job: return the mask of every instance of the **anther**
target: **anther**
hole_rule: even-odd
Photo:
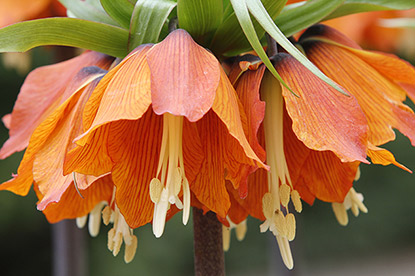
[[[285,207],[287,207],[290,200],[290,187],[286,184],[281,184],[279,188],[279,193],[281,204]]]
[[[294,207],[296,211],[296,212],[301,213],[302,211],[302,205],[301,198],[298,191],[296,190],[292,190],[291,193],[291,199],[293,203]]]

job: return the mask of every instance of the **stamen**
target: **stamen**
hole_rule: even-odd
[[[287,234],[287,238],[289,241],[293,241],[295,237],[296,229],[296,223],[294,215],[291,213],[290,213],[286,215]]]
[[[291,195],[291,199],[293,203],[294,207],[296,211],[296,212],[301,213],[302,211],[302,205],[301,198],[298,191],[296,190],[292,190]]]
[[[102,212],[103,216],[104,224],[105,222],[109,223],[112,219],[114,224],[112,229],[108,233],[108,249],[112,252],[114,256],[117,256],[120,251],[123,241],[125,245],[124,259],[126,263],[131,262],[135,255],[135,252],[137,248],[137,237],[133,235],[133,231],[128,225],[125,220],[123,216],[120,212],[116,204],[113,211],[108,205]]]
[[[348,224],[348,220],[347,211],[349,209],[351,209],[353,214],[356,216],[360,215],[359,214],[359,210],[363,212],[363,213],[367,213],[368,211],[366,207],[363,203],[363,196],[361,193],[357,193],[354,188],[351,188],[345,198],[343,202],[344,203],[332,203],[332,207],[336,217],[339,223],[344,226]]]
[[[273,207],[274,206],[273,202],[273,198],[271,193],[265,193],[262,199],[263,207],[263,211],[264,215],[266,218],[270,218],[272,217],[274,212]]]
[[[131,244],[126,244],[125,251],[124,259],[125,263],[130,263],[134,258],[136,253],[138,241],[136,236],[135,235],[131,237],[133,238],[132,239]]]
[[[236,236],[238,241],[242,241],[245,237],[247,230],[247,225],[246,220],[245,220],[238,224],[233,223],[229,217],[226,218],[229,223],[230,227],[223,225],[222,226],[223,247],[224,251],[228,251],[230,247],[231,233],[232,229],[236,228]]]
[[[163,115],[163,130],[162,139],[157,175],[150,183],[150,195],[151,199],[155,205],[153,217],[153,232],[156,237],[160,237],[164,231],[166,216],[171,204],[175,204],[178,209],[184,209],[182,221],[186,225],[189,219],[190,209],[190,192],[188,180],[185,175],[182,148],[182,140],[183,120],[183,116],[176,116],[167,113]],[[181,189],[183,196],[183,204],[179,197]]]
[[[357,169],[356,175],[355,176],[354,181],[358,181],[360,178],[361,174],[360,165]]]
[[[290,200],[290,188],[287,184],[283,184],[281,185],[280,186],[279,191],[281,204],[285,207],[287,207]]]
[[[158,203],[160,200],[161,195],[163,188],[163,187],[159,179],[155,178],[153,178],[150,183],[150,197],[153,203]]]
[[[289,243],[287,238],[286,237],[282,237],[278,236],[276,237],[279,247],[281,256],[282,256],[283,261],[287,268],[291,270],[292,269],[294,265],[291,251]]]
[[[333,202],[332,204],[332,208],[337,220],[338,221],[340,225],[345,226],[348,224],[348,218],[346,209],[342,203]]]
[[[228,251],[230,247],[231,233],[231,228],[224,225],[222,225],[222,229],[223,245],[223,249],[226,253]]]
[[[78,217],[76,219],[76,224],[79,229],[83,229],[81,228],[85,227],[87,221],[88,215],[84,215],[86,216]]]
[[[114,240],[115,234],[116,232],[114,228],[112,228],[108,233],[108,241],[107,245],[109,250],[112,251],[114,250]]]
[[[245,237],[247,232],[247,221],[245,220],[240,223],[236,225],[236,236],[238,241],[240,241],[244,240]]]
[[[112,217],[113,212],[110,206],[107,206],[103,209],[102,214],[103,222],[106,226],[107,225],[111,222],[113,222],[113,215]]]
[[[277,210],[274,216],[274,222],[270,229],[272,230],[275,236],[280,235],[278,236],[286,237],[287,235],[287,227],[285,218],[283,213],[279,210]]]
[[[100,229],[101,221],[101,212],[102,208],[106,205],[106,202],[99,202],[90,213],[89,215],[88,228],[89,232],[92,237],[96,237],[98,234]]]
[[[114,257],[117,256],[120,250],[122,243],[123,239],[122,238],[122,233],[116,232],[115,235],[114,239],[113,254]]]
[[[368,213],[368,209],[367,208],[363,203],[364,198],[362,194],[361,193],[357,193],[354,188],[351,188],[351,190],[349,192],[351,196],[353,203],[364,213]]]
[[[295,209],[301,213],[302,206],[299,194],[294,189],[291,180],[284,152],[283,129],[283,101],[281,85],[277,79],[273,77],[271,73],[267,72],[264,75],[261,86],[261,93],[262,99],[266,102],[266,106],[264,122],[265,142],[267,154],[266,160],[270,168],[268,175],[268,191],[263,198],[263,212],[266,219],[260,227],[261,232],[268,230],[272,231],[276,238],[280,249],[282,258],[286,266],[290,269],[293,267],[293,262],[290,248],[288,240],[293,240],[295,236],[295,219],[293,214],[289,213],[288,206],[291,196]],[[281,204],[284,208],[285,215],[281,209]]]

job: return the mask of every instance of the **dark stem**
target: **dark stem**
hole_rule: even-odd
[[[53,253],[53,276],[70,276],[75,275],[80,276],[84,276],[88,275],[87,264],[87,259],[85,247],[86,232],[77,228],[74,220],[64,220],[56,224],[52,225]]]
[[[222,235],[222,225],[218,220],[216,216],[213,212],[209,212],[203,215],[203,211],[194,207],[193,210],[194,238],[194,252],[195,274],[197,276],[221,276],[225,275],[225,270],[223,246]]]
[[[267,46],[267,53],[268,57],[272,57],[278,54],[278,49],[276,41],[267,33],[266,32]]]
[[[174,31],[178,28],[178,19],[179,18],[175,17],[171,19],[170,20],[168,25],[168,29],[169,33],[173,32]]]

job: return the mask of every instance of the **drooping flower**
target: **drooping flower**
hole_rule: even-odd
[[[295,237],[295,217],[288,210],[290,197],[298,213],[302,210],[300,198],[313,201],[315,197],[330,201],[342,201],[352,184],[344,185],[344,179],[349,180],[354,178],[357,165],[343,167],[341,160],[348,162],[358,161],[366,162],[367,132],[366,120],[355,98],[343,95],[321,81],[288,54],[282,53],[274,57],[274,65],[282,77],[298,96],[293,95],[288,89],[281,87],[280,83],[262,65],[256,70],[249,70],[240,76],[236,83],[237,91],[246,113],[259,111],[265,115],[262,127],[258,127],[260,120],[251,122],[260,133],[258,136],[267,153],[266,159],[270,169],[269,173],[258,171],[251,177],[248,186],[248,196],[246,200],[235,199],[249,214],[265,221],[261,228],[262,232],[270,229],[276,236],[283,259],[288,268],[292,268],[293,264],[288,242]],[[305,181],[305,188],[314,188],[312,192],[305,193],[300,182]],[[320,167],[325,158],[329,160],[327,168]],[[264,103],[260,101],[259,94],[266,104],[264,113]],[[326,168],[327,174],[322,173]],[[317,177],[320,173],[324,177]],[[313,157],[315,160],[306,160]]]
[[[265,221],[261,228],[261,232],[269,228],[276,236],[284,262],[289,268],[293,265],[288,243],[295,236],[295,220],[293,215],[289,213],[288,204],[291,198],[296,211],[301,211],[301,199],[312,205],[315,198],[332,203],[337,218],[342,225],[347,224],[346,209],[351,208],[356,216],[359,210],[368,212],[362,202],[363,198],[352,188],[353,182],[359,175],[358,167],[360,162],[366,162],[366,153],[373,163],[386,165],[392,163],[404,169],[407,169],[398,163],[390,152],[377,146],[395,138],[391,127],[399,129],[411,139],[414,121],[413,112],[402,103],[406,95],[406,88],[410,97],[413,92],[414,69],[403,61],[391,56],[338,45],[342,40],[338,39],[330,44],[333,48],[347,49],[368,62],[374,69],[346,55],[340,56],[338,49],[335,53],[315,44],[328,44],[328,37],[317,36],[313,39],[313,27],[306,32],[300,41],[308,57],[326,74],[342,86],[350,96],[342,95],[321,81],[308,71],[297,61],[287,53],[280,53],[272,58],[275,67],[283,79],[298,96],[294,95],[274,78],[257,59],[251,57],[238,62],[230,73],[230,79],[236,85],[236,89],[247,114],[258,114],[248,117],[254,134],[258,131],[258,139],[267,152],[267,162],[271,169],[268,173],[262,170],[255,172],[249,180],[247,199],[241,200],[234,192],[234,199],[238,202],[230,209],[229,218],[235,225],[242,222],[248,214]],[[261,127],[260,114],[264,114],[264,104],[259,97],[259,93],[266,104],[264,121]],[[401,76],[387,76],[385,72],[400,72]],[[248,135],[251,143],[253,135]],[[315,49],[311,53],[312,44]]]
[[[121,215],[114,201],[114,184],[110,174],[104,174],[97,177],[75,173],[67,175],[63,175],[63,164],[67,154],[75,145],[72,140],[83,132],[82,114],[86,103],[93,90],[107,71],[114,59],[106,55],[94,52],[86,52],[80,56],[54,65],[39,68],[29,74],[22,88],[12,114],[7,115],[4,119],[5,124],[10,128],[10,137],[1,150],[0,155],[4,158],[17,151],[27,148],[16,175],[9,181],[0,185],[0,190],[8,190],[20,195],[26,195],[33,183],[34,189],[39,199],[38,209],[42,211],[50,223],[55,223],[65,219],[72,219],[76,218],[78,227],[83,227],[86,223],[89,214],[88,229],[92,237],[98,234],[101,222],[101,211],[106,204],[104,219],[105,224],[114,223],[114,228],[109,231],[108,244],[114,255],[119,254],[123,239],[126,245],[124,259],[127,263],[133,259],[137,248],[137,240]],[[33,101],[39,104],[33,107]]]
[[[94,182],[94,188],[83,191],[83,199],[77,194],[75,186],[70,184],[74,182],[73,175],[63,176],[63,162],[67,151],[71,149],[72,139],[80,134],[82,123],[82,109],[87,99],[102,76],[106,71],[100,68],[108,69],[114,58],[95,52],[86,52],[78,57],[53,65],[38,68],[29,74],[23,85],[12,113],[3,118],[4,123],[9,129],[10,136],[0,151],[0,155],[2,159],[16,152],[27,148],[16,175],[10,180],[0,185],[0,190],[8,190],[23,196],[27,194],[33,183],[37,195],[39,199],[38,209],[43,211],[49,222],[54,223],[64,219],[77,218],[88,214],[101,201],[110,202],[112,194],[113,185],[110,177],[93,178],[79,175],[78,182]],[[90,221],[90,228],[94,233],[100,225],[95,222]]]
[[[117,206],[130,228],[136,228],[152,221],[154,235],[159,238],[163,233],[168,209],[183,209],[183,224],[188,222],[190,205],[214,211],[218,217],[225,218],[231,203],[225,184],[225,178],[233,183],[234,189],[238,189],[244,182],[252,167],[264,166],[249,145],[243,130],[243,121],[246,115],[240,113],[238,100],[235,91],[216,58],[210,53],[194,42],[188,33],[183,30],[175,30],[161,43],[154,45],[141,45],[128,55],[123,61],[104,76],[86,104],[83,119],[85,133],[76,139],[78,146],[67,155],[64,170],[66,174],[73,172],[96,176],[110,172],[116,188],[115,201]]]

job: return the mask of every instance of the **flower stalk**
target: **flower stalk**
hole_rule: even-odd
[[[222,235],[222,225],[218,220],[216,216],[213,212],[208,212],[204,215],[202,210],[197,208],[193,208],[194,239],[194,256],[195,274],[196,276],[209,275],[225,275],[225,270],[223,246]]]

